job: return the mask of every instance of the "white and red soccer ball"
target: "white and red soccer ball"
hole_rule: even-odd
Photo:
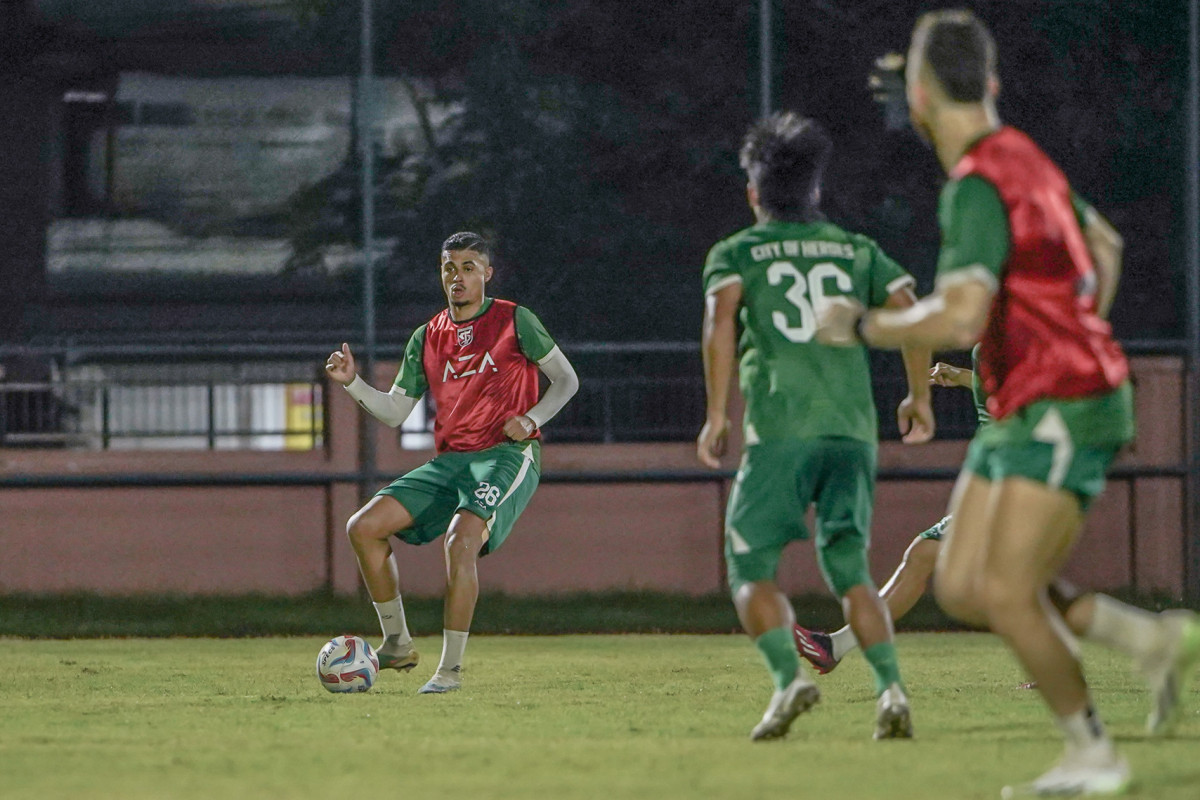
[[[378,676],[379,666],[378,657],[369,644],[360,637],[352,635],[342,635],[331,639],[318,653],[316,664],[316,673],[322,685],[330,692],[337,693],[363,692],[370,689]]]

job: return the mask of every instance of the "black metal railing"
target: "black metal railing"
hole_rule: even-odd
[[[324,446],[323,384],[316,382],[261,383],[117,381],[105,380],[59,381],[43,383],[0,383],[0,447],[75,447],[101,450],[164,447],[174,449],[235,449],[310,450]]]
[[[324,446],[320,367],[330,348],[326,345],[281,345],[212,343],[184,345],[120,345],[20,348],[20,356],[56,364],[56,380],[37,383],[0,382],[0,446],[90,447],[97,449],[143,447],[308,449]],[[704,418],[705,396],[699,347],[696,342],[563,343],[582,381],[579,393],[546,428],[548,440],[566,442],[688,441],[695,437]],[[899,438],[894,411],[906,392],[902,362],[896,353],[871,352],[873,387],[882,440]],[[941,388],[932,394],[940,439],[965,439],[973,435],[977,418],[969,391]],[[309,402],[286,402],[284,417],[262,413],[266,401],[254,392],[279,393],[291,385],[308,394]],[[1174,342],[1125,342],[1130,354],[1175,354],[1179,349]],[[380,346],[379,359],[395,360],[400,356],[401,344]],[[969,362],[964,352],[939,356],[965,367]]]

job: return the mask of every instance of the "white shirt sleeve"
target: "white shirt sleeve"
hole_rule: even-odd
[[[556,345],[538,364],[540,371],[549,378],[550,384],[542,397],[525,415],[539,428],[557,414],[576,393],[579,387],[579,379],[571,364]]]
[[[419,399],[407,396],[399,387],[393,386],[390,392],[384,393],[371,386],[358,375],[352,383],[343,388],[370,414],[391,427],[396,427],[402,424],[415,407]]]

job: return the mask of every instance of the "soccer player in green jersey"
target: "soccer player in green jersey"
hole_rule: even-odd
[[[348,520],[347,532],[386,639],[378,649],[381,668],[410,671],[418,662],[401,603],[393,539],[420,546],[445,535],[446,588],[442,656],[436,672],[418,692],[435,695],[460,688],[463,656],[478,595],[477,559],[500,548],[537,487],[540,473],[540,429],[575,393],[579,382],[569,362],[533,313],[515,303],[486,296],[486,285],[492,274],[490,243],[478,234],[462,231],[445,240],[438,266],[448,306],[412,334],[390,392],[379,392],[358,376],[348,344],[330,355],[325,369],[367,412],[394,428],[400,425],[427,391],[436,401],[435,458],[383,488]],[[539,372],[551,383],[539,400]]]
[[[924,15],[915,26],[906,64],[906,92],[913,125],[932,145],[949,178],[938,201],[942,242],[934,293],[905,311],[868,310],[851,302],[832,301],[822,310],[818,335],[824,343],[889,347],[920,344],[939,349],[980,343],[980,372],[993,422],[977,430],[949,505],[952,519],[935,568],[934,586],[939,605],[954,617],[998,633],[1034,681],[1064,739],[1064,757],[1032,783],[1004,788],[1004,796],[1112,795],[1126,791],[1132,776],[1095,711],[1073,639],[1050,599],[1050,587],[1075,545],[1089,502],[1103,490],[1106,469],[1134,432],[1128,364],[1106,321],[1120,273],[1120,239],[1093,211],[1081,227],[1075,198],[1062,171],[1021,131],[1001,124],[997,112],[996,47],[988,29],[968,11],[942,11]],[[1171,669],[1181,676],[1200,655],[1200,628],[1187,625]]]
[[[867,557],[877,451],[877,423],[866,350],[829,347],[813,340],[817,312],[834,296],[851,296],[869,306],[906,307],[914,304],[913,279],[871,240],[826,221],[819,208],[821,178],[833,144],[819,124],[790,112],[771,115],[751,128],[741,149],[741,164],[748,174],[748,199],[758,223],[718,243],[710,250],[704,272],[705,312],[702,335],[708,414],[696,445],[700,462],[716,468],[727,444],[727,404],[737,351],[736,328],[742,323],[740,383],[745,402],[744,453],[728,503],[724,541],[729,583],[740,621],[763,656],[776,689],[751,739],[784,737],[795,718],[818,702],[820,692],[801,662],[792,638],[793,608],[774,581],[781,551],[789,542],[809,536],[803,521],[807,507],[816,504],[816,555],[825,580],[841,603],[872,670],[877,698],[875,738],[906,738],[912,735],[910,712],[893,644],[891,619],[869,575]],[[910,392],[899,408],[898,419],[907,442],[928,441],[934,428],[927,381],[929,350],[913,347],[904,357]]]

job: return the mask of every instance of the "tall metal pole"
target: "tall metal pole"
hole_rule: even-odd
[[[1189,86],[1184,124],[1186,135],[1185,262],[1187,295],[1186,314],[1188,353],[1186,396],[1186,418],[1190,426],[1187,484],[1185,494],[1185,544],[1185,588],[1187,597],[1200,601],[1200,0],[1189,0]]]
[[[357,121],[361,171],[361,207],[363,270],[362,305],[364,344],[360,370],[368,382],[372,381],[376,352],[375,265],[374,261],[375,184],[374,112],[375,98],[373,63],[373,0],[362,0],[362,12],[360,46],[360,71],[358,93]],[[373,493],[376,462],[375,429],[365,420],[360,421],[360,469],[366,476],[360,486],[360,499],[365,502]]]
[[[772,29],[771,10],[772,0],[760,0],[760,116],[765,117],[772,112],[772,94],[771,90],[772,74],[772,44],[771,33]]]

